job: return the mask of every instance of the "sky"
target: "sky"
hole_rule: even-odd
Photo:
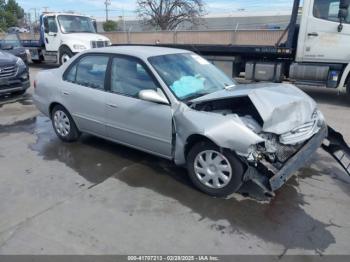
[[[105,14],[104,8],[105,8],[104,4],[105,0],[34,0],[16,0],[25,10],[27,12],[34,14],[34,8],[36,8],[38,13],[43,11],[45,6],[50,11],[73,11],[97,17],[103,17]],[[221,14],[225,13],[236,12],[240,9],[244,9],[247,11],[285,11],[290,10],[293,4],[293,0],[203,0],[206,4],[206,9],[209,14]],[[127,16],[135,16],[136,0],[111,0],[110,13],[111,18],[124,15]]]

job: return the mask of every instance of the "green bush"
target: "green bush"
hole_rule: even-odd
[[[118,23],[114,21],[110,20],[107,21],[103,23],[103,27],[104,31],[108,32],[112,31],[116,31],[118,27]]]

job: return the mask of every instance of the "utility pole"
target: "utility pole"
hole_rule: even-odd
[[[108,6],[111,5],[111,0],[105,0],[105,5],[106,19],[106,23],[109,19],[108,15],[109,9],[108,11]]]

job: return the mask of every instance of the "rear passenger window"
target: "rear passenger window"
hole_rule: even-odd
[[[90,56],[85,56],[80,60],[72,67],[70,69],[66,74],[64,80],[78,84],[84,86],[103,90],[105,85],[105,75],[107,68],[109,57],[107,56],[92,55]]]

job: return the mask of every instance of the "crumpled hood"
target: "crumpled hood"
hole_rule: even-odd
[[[297,127],[311,120],[312,115],[316,108],[316,102],[294,85],[288,84],[277,84],[263,83],[261,84],[246,84],[238,85],[229,90],[223,90],[192,100],[193,103],[197,103],[215,100],[226,99],[232,97],[239,97],[248,96],[260,115],[264,123],[263,126],[263,131],[278,134],[282,134],[288,132]]]

